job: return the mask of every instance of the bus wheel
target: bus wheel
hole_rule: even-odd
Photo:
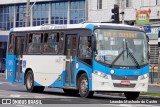
[[[34,80],[32,71],[30,71],[32,70],[28,71],[25,77],[25,83],[26,81],[25,85],[26,83],[26,88],[28,92],[36,92],[37,88],[38,87],[34,86]]]
[[[129,100],[136,100],[139,96],[140,92],[124,92],[125,97]]]
[[[94,93],[93,91],[89,91],[89,85],[88,78],[86,74],[87,73],[85,73],[81,75],[79,85],[79,92],[81,97],[83,97],[87,98],[88,97],[92,97]]]

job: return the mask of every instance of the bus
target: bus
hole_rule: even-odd
[[[29,27],[15,28],[10,30],[6,59],[6,78],[9,82],[14,83],[22,83],[26,88],[28,92],[43,92],[45,87],[54,88],[58,88],[63,89],[64,92],[68,94],[80,94],[81,97],[92,97],[95,92],[117,92],[123,93],[127,99],[137,99],[140,94],[140,92],[144,92],[148,90],[149,68],[149,58],[148,43],[149,39],[142,28],[126,25],[121,24],[103,23],[80,23],[82,24],[60,25],[45,25],[33,27]]]

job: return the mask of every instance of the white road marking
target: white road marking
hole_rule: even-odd
[[[21,105],[17,105],[15,106],[22,107],[33,107],[31,106]]]
[[[8,82],[0,82],[0,84],[11,84]]]
[[[141,106],[146,107],[152,107],[150,106],[155,107],[160,107],[158,106],[152,105],[148,104],[150,105],[142,104],[136,104],[138,105],[134,105],[134,107],[143,107]]]
[[[22,95],[16,94],[11,94],[10,97],[20,97]]]
[[[121,107],[143,107],[141,106],[146,107],[152,107],[150,106],[155,107],[160,107],[160,106],[151,105],[141,104],[100,104],[103,105],[112,106],[116,107],[114,106]]]
[[[127,107],[132,107],[134,105],[128,104],[121,104],[118,106]]]

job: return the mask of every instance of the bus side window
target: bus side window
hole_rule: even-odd
[[[40,54],[42,50],[42,41],[43,37],[42,39],[43,35],[40,33],[36,33],[34,34],[30,34],[29,37],[28,52],[29,53],[35,53]]]
[[[28,41],[28,53],[32,52],[32,34],[29,34]]]
[[[78,58],[84,62],[90,65],[92,65],[91,60],[92,51],[91,50],[91,39],[88,39],[91,37],[83,36],[85,37],[81,36],[79,39],[79,46],[78,50],[79,48],[78,53]]]
[[[32,43],[32,34],[29,34],[29,43]]]
[[[44,40],[45,44],[44,42],[44,48],[43,53],[46,54],[57,54],[58,52],[58,47],[59,37],[59,33],[51,33],[47,34],[47,32],[44,36]]]
[[[64,50],[64,33],[61,33],[61,35],[59,35],[58,40],[59,38],[58,43],[58,52],[59,54],[63,54]]]

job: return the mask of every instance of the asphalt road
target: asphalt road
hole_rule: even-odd
[[[148,106],[156,107],[160,107],[160,104],[122,104],[114,104],[110,102],[114,101],[126,101],[125,97],[119,97],[115,96],[98,94],[94,94],[94,97],[92,98],[82,98],[78,95],[68,95],[64,93],[63,93],[62,89],[50,88],[45,88],[44,92],[42,93],[30,93],[26,91],[25,86],[24,86],[20,84],[12,84],[5,80],[5,77],[0,77],[0,98],[7,99],[18,99],[25,100],[26,98],[39,99],[43,101],[43,99],[45,103],[52,103],[55,105],[45,105],[49,107],[53,106],[60,107],[68,107],[66,106],[73,107],[80,107],[84,106],[91,107],[128,107],[150,107]],[[33,105],[17,104],[13,104],[15,105],[0,105],[2,107],[40,107],[44,107],[44,106],[44,105]],[[145,101],[158,101],[157,99],[142,99]],[[142,100],[141,96],[137,99]],[[160,103],[160,98],[159,100]]]

